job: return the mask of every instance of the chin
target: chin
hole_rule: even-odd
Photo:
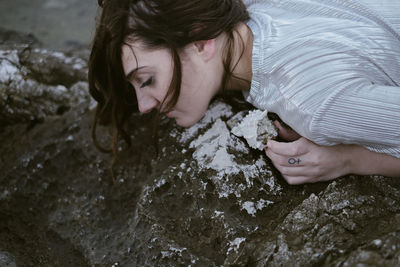
[[[176,124],[182,127],[187,128],[192,126],[197,123],[195,122],[185,122],[177,120],[176,119]]]
[[[196,124],[201,118],[197,119],[183,119],[177,118],[175,119],[177,124],[178,125],[182,127],[187,128],[192,126]]]

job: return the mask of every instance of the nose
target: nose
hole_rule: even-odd
[[[158,101],[153,97],[149,95],[144,94],[139,92],[136,92],[137,94],[138,107],[140,112],[143,113],[147,113],[151,111],[152,109],[157,107],[158,103]]]

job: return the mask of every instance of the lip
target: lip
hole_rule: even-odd
[[[173,111],[169,112],[165,115],[169,118],[173,118],[173,114],[172,113]]]

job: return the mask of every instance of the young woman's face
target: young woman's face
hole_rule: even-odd
[[[163,112],[161,105],[166,97],[172,78],[173,72],[173,61],[170,52],[166,49],[151,50],[144,48],[141,44],[134,43],[122,46],[122,62],[125,74],[130,83],[134,86],[136,92],[139,111],[145,114],[155,108]],[[193,125],[201,119],[206,111],[210,101],[220,88],[221,85],[222,75],[219,64],[215,64],[211,65],[210,60],[206,60],[198,51],[196,45],[190,45],[180,54],[182,66],[182,81],[180,94],[177,103],[171,111],[166,114],[169,117],[175,119],[177,124],[184,127],[188,127]]]

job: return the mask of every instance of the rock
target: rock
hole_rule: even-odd
[[[87,81],[87,63],[82,59],[77,57],[69,56],[64,53],[51,51],[44,49],[34,48],[36,49],[24,49],[18,53],[21,65],[25,67],[25,75],[29,78],[33,79],[43,84],[50,85],[59,85],[61,84],[66,87],[70,87],[77,82],[82,81]]]
[[[0,251],[0,266],[5,267],[17,267],[17,265],[13,259],[13,256],[6,252]]]
[[[268,118],[268,111],[266,110],[263,111],[259,110],[252,110],[237,125],[233,126],[231,132],[235,135],[239,137],[244,137],[251,148],[262,150],[266,147],[268,140],[275,139],[278,135],[277,130],[273,124]],[[237,119],[235,117],[228,121],[228,126],[233,123],[232,121]]]
[[[34,56],[21,59],[22,51],[8,48],[0,51],[2,58],[0,72],[1,85],[0,182],[0,252],[0,261],[21,266],[273,266],[335,265],[352,266],[359,264],[382,266],[395,266],[400,264],[399,230],[400,226],[400,182],[396,179],[377,176],[347,176],[332,182],[298,186],[288,186],[263,153],[250,148],[245,140],[230,133],[227,123],[238,113],[244,110],[243,106],[216,99],[200,122],[191,128],[182,129],[166,118],[162,118],[159,128],[160,153],[156,156],[152,138],[152,114],[134,114],[130,120],[132,148],[121,151],[114,169],[116,179],[113,185],[110,173],[111,155],[99,153],[91,141],[91,126],[93,107],[87,94],[87,82],[81,79],[86,74],[86,67],[74,71],[73,63],[58,59],[64,74],[46,78],[33,74],[32,67],[43,51],[46,55],[41,63],[44,76],[50,75],[55,60],[54,52],[39,50]],[[100,143],[107,145],[110,137],[109,129],[99,126],[98,133]],[[32,125],[30,116],[42,122]],[[59,106],[68,107],[59,112]],[[20,75],[21,79],[8,79]]]
[[[23,44],[21,45],[27,46],[25,45],[32,46],[40,46],[41,44],[37,38],[34,35],[30,34],[24,34],[13,30],[7,29],[0,27],[0,46],[4,45],[5,46],[12,47],[17,46]]]
[[[67,56],[63,53],[59,52],[48,51],[44,49],[24,47],[22,48],[13,48],[0,50],[0,132],[4,126],[23,122],[31,124],[43,121],[47,116],[54,115],[61,115],[66,111],[84,102],[90,104],[90,99],[87,93],[87,64],[82,58]]]

